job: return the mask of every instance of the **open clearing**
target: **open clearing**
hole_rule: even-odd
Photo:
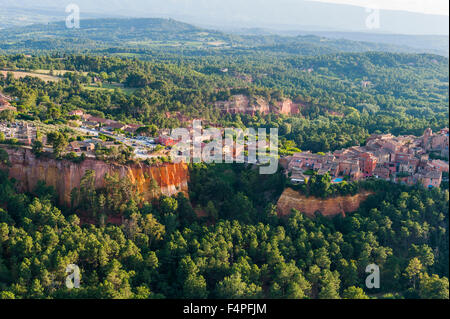
[[[13,74],[15,79],[23,78],[27,76],[36,77],[46,82],[54,82],[62,80],[59,77],[53,76],[47,74],[43,74],[31,72],[20,71],[16,71],[0,70],[1,75],[2,74],[6,77],[9,72]]]
[[[96,84],[91,83],[93,84],[88,85],[84,85],[83,87],[88,90],[96,90],[113,92],[114,90],[118,88],[122,90],[125,94],[129,95],[133,93],[138,89],[136,88],[132,88],[124,87],[124,86],[117,83],[113,83],[111,84],[107,83],[103,83],[101,87],[100,87]]]
[[[80,72],[69,70],[53,70],[53,75],[56,76],[62,76],[67,73],[73,73],[75,72],[80,73],[85,76],[88,75],[88,72]],[[50,75],[50,70],[43,69],[39,69],[34,71],[33,72],[33,73],[44,74]]]
[[[8,72],[12,72],[13,73],[15,78],[22,78],[26,76],[30,76],[37,77],[46,82],[53,82],[61,80],[62,75],[63,76],[67,73],[72,73],[76,71],[66,70],[52,70],[53,74],[51,76],[50,74],[51,70],[42,69],[39,69],[31,71],[13,70],[0,70],[0,74],[1,72],[5,77]],[[80,72],[81,74],[86,75],[89,73],[87,72]]]

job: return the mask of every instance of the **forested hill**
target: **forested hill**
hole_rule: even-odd
[[[119,120],[125,123],[138,121],[141,125],[153,124],[160,128],[174,128],[184,124],[174,117],[168,119],[166,112],[179,112],[188,119],[198,118],[227,127],[279,127],[283,139],[281,149],[298,148],[315,152],[324,152],[361,144],[371,133],[391,133],[395,135],[421,135],[427,127],[437,130],[448,126],[448,59],[442,56],[369,52],[365,53],[346,53],[318,56],[301,56],[276,59],[268,57],[236,57],[180,58],[170,63],[166,61],[147,61],[116,56],[82,55],[34,56],[16,55],[0,56],[0,70],[28,70],[31,75],[42,76],[39,72],[65,73],[54,82],[47,83],[35,77],[14,78],[13,73],[4,72],[6,76],[0,76],[0,91],[17,98],[12,103],[25,117],[50,123],[59,123],[72,110],[81,108],[97,116]],[[246,95],[250,100],[263,99],[268,103],[276,104],[286,98],[302,105],[299,115],[291,117],[270,115],[253,117],[249,114],[224,114],[214,103],[218,101],[229,101],[236,95]],[[103,84],[93,83],[93,79],[98,79]]]
[[[421,52],[436,53],[431,51],[392,44],[354,41],[342,39],[334,39],[310,35],[292,37],[276,35],[238,35],[200,28],[170,19],[142,18],[140,19],[97,19],[81,20],[80,29],[71,29],[67,28],[64,21],[47,24],[39,24],[23,27],[5,29],[0,31],[0,51],[7,52],[13,52],[36,53],[51,50],[84,51],[94,51],[111,47],[133,49],[162,49],[177,53],[191,53],[219,51],[223,53],[248,51],[252,52],[256,50],[268,53],[312,55],[327,54],[339,52],[354,52],[377,51],[400,52],[414,53]]]

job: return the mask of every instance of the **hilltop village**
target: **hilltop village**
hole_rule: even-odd
[[[329,173],[333,183],[339,183],[345,180],[356,181],[371,177],[411,185],[419,183],[428,188],[439,187],[443,179],[443,172],[448,176],[449,168],[448,160],[449,152],[449,129],[445,128],[435,133],[431,129],[427,129],[421,137],[417,137],[409,135],[396,137],[390,134],[375,134],[369,137],[364,146],[355,146],[324,154],[318,153],[314,154],[308,151],[296,153],[291,156],[282,156],[281,162],[285,169],[285,173],[293,184],[298,184],[307,182],[309,176],[315,173],[321,175]],[[143,159],[163,159],[170,160],[169,155],[170,149],[179,142],[170,137],[170,130],[164,129],[149,132],[144,125],[136,124],[124,124],[120,122],[91,115],[86,113],[82,110],[74,110],[68,114],[72,119],[72,129],[78,133],[77,137],[69,140],[62,153],[70,154],[74,157],[92,157],[106,159],[110,153],[127,152],[126,158]],[[21,144],[31,146],[36,139],[39,131],[33,122],[20,121],[16,122],[2,121],[0,125],[0,131],[3,135],[4,140],[13,140]],[[2,94],[0,98],[0,112],[16,110],[9,102],[13,99]],[[42,136],[43,151],[52,152],[52,145],[46,136]],[[237,148],[233,150],[233,156],[237,156],[249,149]],[[202,149],[205,145],[206,141],[202,141]],[[192,134],[192,126],[188,127]]]
[[[419,183],[428,188],[439,186],[443,180],[443,173],[449,173],[448,157],[449,153],[449,129],[445,128],[434,134],[431,129],[427,129],[422,137],[408,136],[400,136],[396,137],[390,134],[376,134],[369,137],[364,146],[356,146],[324,154],[318,153],[314,154],[308,151],[281,157],[281,162],[285,169],[285,173],[293,184],[298,184],[307,182],[309,176],[315,173],[322,175],[329,172],[333,183],[339,183],[345,180],[356,181],[371,177],[411,185]],[[132,152],[135,159],[150,159],[168,155],[170,148],[179,142],[170,137],[167,130],[162,130],[158,132],[156,137],[141,136],[135,133],[138,126],[126,126],[114,121],[87,116],[78,131],[93,137],[78,138],[67,143],[63,153],[86,157],[98,157],[105,150],[119,149],[125,146]],[[0,122],[0,131],[3,141],[13,141],[20,144],[31,146],[36,139],[38,132],[37,127],[32,123],[24,121],[12,122]],[[43,136],[42,141],[45,151],[52,152],[52,146],[47,136]],[[134,137],[127,137],[117,130],[120,124],[122,129],[135,132]],[[238,148],[235,149],[233,155],[238,156]],[[105,135],[108,139],[100,138]]]
[[[448,174],[449,170],[448,158],[449,154],[449,129],[445,128],[436,133],[428,128],[421,137],[409,136],[400,136],[396,137],[390,134],[376,134],[369,137],[364,146],[356,146],[325,154],[313,154],[309,152],[296,153],[292,156],[286,157],[284,161],[287,175],[289,176],[292,183],[297,184],[307,182],[308,176],[316,172],[321,175],[328,172],[332,178],[332,182],[337,183],[347,180],[356,181],[371,177],[412,185],[420,182],[425,188],[439,187],[442,181],[443,172]]]
[[[124,124],[120,122],[90,115],[80,110],[70,111],[68,115],[75,120],[70,121],[67,127],[71,132],[67,141],[61,151],[61,155],[72,154],[72,157],[77,156],[105,159],[107,155],[127,150],[128,156],[137,159],[146,159],[159,158],[167,155],[169,146],[173,145],[174,141],[169,138],[166,134],[166,130],[161,130],[153,133],[157,137],[151,137],[145,132],[139,132],[139,128],[145,127],[143,125],[133,124]],[[2,139],[10,144],[20,144],[31,147],[37,138],[42,144],[42,151],[53,152],[52,142],[45,133],[51,130],[50,126],[30,121],[10,121],[4,120],[0,122],[0,134],[2,134]],[[15,108],[11,106],[4,95],[1,100],[3,104],[0,107],[0,113],[7,110],[15,111]]]
[[[150,128],[140,124],[124,124],[118,121],[95,116],[86,113],[82,110],[74,110],[67,114],[72,119],[67,126],[72,132],[67,144],[60,155],[72,154],[71,157],[79,156],[101,159],[106,159],[108,154],[120,152],[126,152],[128,157],[141,160],[152,159],[158,159],[169,160],[171,148],[181,142],[171,137],[169,129]],[[39,133],[42,128],[38,128],[38,123],[26,121],[4,121],[0,121],[0,132],[4,134],[4,139],[13,144],[17,143],[28,146],[32,146],[38,135],[42,135],[39,139],[42,144],[44,151],[53,152],[52,142],[46,134]],[[188,131],[192,136],[194,127],[188,124],[189,120],[178,114],[173,115],[167,112],[166,117],[176,116],[180,117],[183,123],[187,124]],[[233,156],[237,156],[249,148],[237,148],[233,152]],[[210,139],[206,136],[201,142],[202,150]],[[16,109],[8,104],[3,106],[5,110],[16,111]],[[46,126],[45,131],[50,130]],[[215,126],[211,124],[207,126]]]

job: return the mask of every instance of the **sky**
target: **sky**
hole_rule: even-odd
[[[162,7],[170,8],[172,10],[179,8],[217,6],[219,1],[209,0],[167,0],[163,1],[157,0],[109,0],[107,6],[104,1],[66,0],[0,0],[0,5],[14,5],[27,7],[34,6],[50,7],[55,6],[60,6],[65,4],[72,3],[87,6],[86,2],[90,2],[90,7],[97,7],[99,10],[102,6],[105,11],[111,9],[138,9],[149,10],[153,9],[157,10]],[[368,7],[375,6],[380,9],[414,12],[419,13],[449,16],[449,0],[293,0],[288,2],[300,4],[303,2],[317,2],[342,5],[349,5],[361,7]],[[280,0],[241,0],[238,2],[244,5],[247,3],[259,4],[276,8]],[[228,4],[232,5],[233,1],[227,0],[221,1],[225,8]],[[161,2],[166,4],[161,6]]]
[[[364,7],[369,7],[371,6],[376,7],[381,10],[389,10],[404,11],[420,13],[426,14],[443,15],[449,16],[449,0],[308,0],[310,1],[328,3],[337,4],[341,4],[357,6]]]
[[[225,29],[236,29],[261,28],[275,30],[371,32],[380,33],[413,34],[448,34],[449,22],[449,4],[448,0],[94,0],[0,0],[0,19],[3,8],[14,7],[28,10],[28,20],[32,20],[33,14],[38,13],[42,15],[49,14],[47,9],[53,10],[53,15],[60,19],[64,19],[66,6],[71,3],[78,4],[82,16],[90,18],[94,13],[101,17],[156,17],[171,18],[203,27]],[[373,16],[379,20],[378,28],[367,28],[373,24],[366,22],[372,18],[369,8],[379,8],[379,17]]]

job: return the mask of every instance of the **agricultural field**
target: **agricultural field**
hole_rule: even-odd
[[[13,74],[15,79],[19,79],[23,78],[27,76],[36,77],[46,82],[54,82],[59,81],[62,79],[60,77],[49,75],[49,74],[34,72],[18,71],[0,70],[0,74],[1,74],[6,77],[8,73],[12,73]]]

